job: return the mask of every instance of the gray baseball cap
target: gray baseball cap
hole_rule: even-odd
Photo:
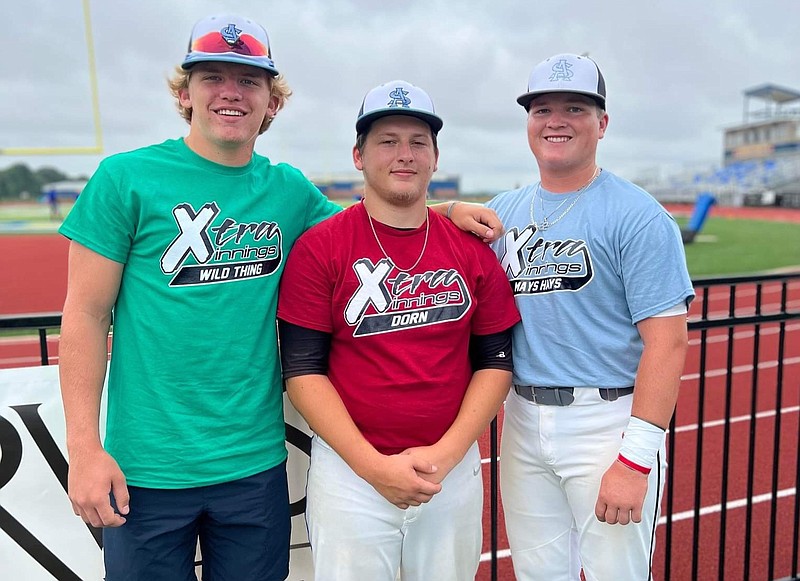
[[[372,122],[382,117],[392,115],[406,115],[418,118],[429,124],[434,134],[438,134],[443,125],[442,119],[436,115],[432,101],[428,94],[422,89],[402,80],[395,80],[375,87],[366,94],[361,106],[356,123],[356,133],[362,134]]]
[[[558,92],[568,92],[586,95],[594,99],[602,109],[605,109],[606,89],[604,78],[597,64],[588,57],[565,53],[553,56],[535,66],[529,77],[527,92],[517,98],[517,102],[527,110],[531,102],[537,95]]]

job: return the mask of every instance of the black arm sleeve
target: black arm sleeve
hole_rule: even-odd
[[[513,360],[512,357],[512,333],[511,328],[504,331],[487,335],[471,335],[470,342],[470,360],[473,368],[473,372],[483,369],[496,369],[508,371],[512,371]]]
[[[279,319],[278,327],[283,379],[304,375],[326,375],[328,371],[328,360],[330,349],[331,335],[328,333],[295,325]]]

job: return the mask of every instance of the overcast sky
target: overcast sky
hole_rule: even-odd
[[[607,83],[610,125],[599,149],[599,164],[630,179],[722,162],[722,128],[743,120],[743,91],[769,82],[800,91],[800,3],[796,0],[673,0],[669,2],[551,2],[444,0],[389,2],[361,0],[136,0],[91,0],[90,11],[96,59],[104,150],[103,155],[23,156],[0,155],[0,170],[21,161],[35,168],[51,165],[71,174],[91,174],[103,156],[184,135],[189,127],[177,115],[165,81],[185,53],[192,24],[206,15],[233,11],[255,19],[267,27],[277,68],[283,73],[295,93],[270,130],[257,141],[256,150],[276,162],[290,162],[310,176],[355,175],[351,157],[355,118],[365,92],[378,84],[400,78],[426,89],[445,123],[440,138],[439,174],[461,175],[462,191],[502,190],[536,180],[537,171],[525,137],[525,112],[514,100],[525,91],[529,71],[537,62],[560,52],[588,53],[599,64]],[[94,135],[82,0],[3,0],[4,33],[0,37],[0,112],[0,148],[92,146]],[[762,105],[752,100],[751,110]]]

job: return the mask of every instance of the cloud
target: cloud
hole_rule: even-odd
[[[165,81],[185,52],[192,23],[207,14],[234,11],[248,15],[267,26],[276,62],[295,94],[270,131],[258,140],[257,152],[298,166],[308,175],[354,173],[351,158],[355,117],[363,95],[373,86],[399,77],[427,89],[446,123],[441,135],[440,173],[461,175],[463,190],[500,190],[536,179],[537,171],[525,137],[525,115],[514,99],[524,91],[530,69],[539,61],[558,52],[587,52],[599,63],[608,83],[610,128],[598,151],[601,164],[630,179],[659,167],[678,169],[722,161],[722,127],[742,121],[743,90],[768,82],[800,90],[799,37],[800,3],[766,0],[756,4],[742,0],[678,1],[663,4],[577,2],[570,5],[497,0],[483,3],[439,0],[380,4],[363,0],[183,1],[142,0],[124,4],[93,0],[91,14],[105,155],[186,134],[187,126],[176,114]],[[0,106],[4,112],[0,148],[92,145],[94,141],[90,80],[81,0],[15,2],[7,15],[12,33],[0,37],[0,73],[5,81]],[[0,168],[22,161],[34,167],[51,165],[72,173],[91,173],[102,156],[0,157]]]

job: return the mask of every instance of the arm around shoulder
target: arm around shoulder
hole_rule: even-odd
[[[481,204],[464,202],[457,200],[431,205],[430,208],[435,212],[450,219],[454,225],[463,231],[473,233],[485,242],[490,243],[499,239],[502,235],[504,230],[503,225],[496,213],[491,209]]]

